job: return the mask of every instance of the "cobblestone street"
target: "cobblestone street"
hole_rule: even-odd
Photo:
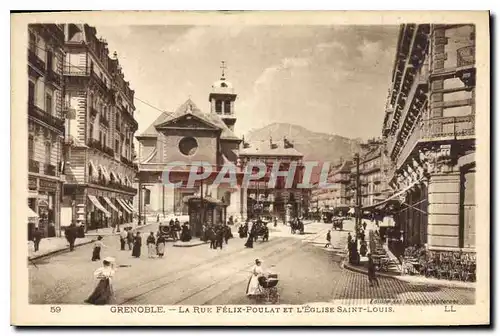
[[[368,303],[372,299],[394,299],[421,304],[435,304],[446,301],[456,304],[470,304],[474,302],[474,289],[458,289],[426,284],[413,284],[390,278],[379,278],[379,286],[370,287],[366,275],[341,268],[348,230],[352,229],[352,223],[347,221],[343,231],[332,231],[332,241],[334,248],[325,248],[325,236],[330,224],[314,223],[306,226],[305,235],[291,235],[286,227],[272,233],[268,243],[257,242],[252,249],[243,248],[244,239],[234,238],[221,250],[210,250],[208,245],[185,248],[172,247],[172,243],[168,244],[166,256],[163,260],[148,259],[145,247],[140,259],[131,258],[130,251],[119,251],[119,237],[104,237],[106,247],[101,256],[113,256],[117,258],[118,269],[114,281],[116,304],[245,304],[253,303],[244,295],[253,262],[256,257],[264,259],[264,268],[272,267],[279,275],[280,303],[301,304],[339,300],[346,304]],[[68,303],[80,304],[92,290],[95,283],[91,275],[100,263],[90,261],[92,245],[78,247],[74,252],[59,254],[36,261],[34,265],[30,265],[30,303]],[[152,226],[146,231],[155,231],[156,227]]]

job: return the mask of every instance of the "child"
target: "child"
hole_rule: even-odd
[[[331,246],[331,230],[328,230],[327,235],[326,233],[326,238],[327,244],[326,242],[325,248],[329,248],[327,247]]]
[[[101,249],[105,247],[105,246],[102,241],[103,237],[102,236],[98,236],[97,240],[94,244],[93,252],[92,257],[92,261],[100,260],[100,255]]]

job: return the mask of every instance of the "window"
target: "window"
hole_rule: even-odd
[[[35,102],[35,84],[33,81],[29,81],[29,87],[28,98],[28,102],[30,106],[33,106]]]
[[[119,140],[115,140],[115,151],[116,153],[120,153],[120,145]]]
[[[29,160],[33,160],[34,158],[34,145],[35,147],[34,139],[33,135],[29,135],[28,138],[28,156]]]
[[[231,114],[231,102],[229,101],[225,101],[224,104],[224,114]]]
[[[52,146],[50,142],[48,140],[45,144],[45,160],[46,164],[50,164],[52,152]]]
[[[47,50],[47,69],[49,70],[53,70],[53,52],[51,50]]]
[[[99,135],[99,140],[101,144],[104,144],[104,136],[102,130]]]
[[[88,137],[89,139],[93,139],[94,130],[94,126],[92,122],[90,122],[89,131]]]
[[[221,113],[222,111],[222,101],[217,100],[215,103],[215,110],[217,113]]]
[[[29,50],[36,54],[37,43],[37,39],[35,34],[34,33],[30,31],[29,34]]]
[[[103,146],[107,147],[107,138],[105,133],[103,136]]]
[[[45,105],[45,111],[50,114],[52,114],[53,108],[52,99],[52,95],[49,93],[46,94]]]

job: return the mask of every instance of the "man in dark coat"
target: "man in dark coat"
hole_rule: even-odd
[[[373,286],[373,284],[379,285],[378,283],[378,279],[376,278],[375,265],[373,261],[371,253],[369,254],[368,255],[368,270],[367,275],[368,273],[368,278],[370,286]]]
[[[34,250],[36,253],[39,249],[39,245],[42,238],[42,233],[40,229],[39,228],[35,228],[33,235],[34,249]]]
[[[77,233],[77,229],[75,224],[73,222],[65,231],[65,236],[70,246],[70,251],[73,251],[74,249],[74,244],[76,239]]]
[[[222,246],[224,238],[224,232],[223,227],[219,226],[218,226],[216,230],[216,250],[219,246],[221,250],[222,248]]]
[[[134,242],[134,238],[133,233],[131,229],[128,230],[127,239],[127,243],[129,250],[132,250],[133,242]]]
[[[210,241],[210,248],[212,249],[216,249],[216,234],[214,229],[213,226],[210,226],[208,230],[208,237]]]

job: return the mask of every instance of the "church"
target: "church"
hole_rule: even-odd
[[[231,216],[235,219],[241,220],[246,217],[246,193],[238,185],[220,184],[216,186],[211,183],[224,164],[232,163],[237,166],[239,177],[242,173],[238,160],[238,152],[242,139],[234,134],[235,116],[235,103],[237,96],[231,83],[226,80],[223,70],[220,80],[214,82],[208,96],[210,111],[206,114],[189,98],[172,113],[164,112],[141,134],[135,138],[139,141],[138,162],[139,196],[134,201],[142,205],[142,213],[154,213],[179,216],[188,214],[188,199],[203,197],[203,203],[223,206],[213,209],[224,209],[224,214],[216,210],[203,221],[216,224]],[[213,175],[190,188],[186,186],[191,164],[200,161],[211,164]],[[170,184],[164,180],[164,172],[169,164],[180,161],[186,163],[186,167],[177,167],[169,175]],[[183,185],[172,186],[175,182]]]

